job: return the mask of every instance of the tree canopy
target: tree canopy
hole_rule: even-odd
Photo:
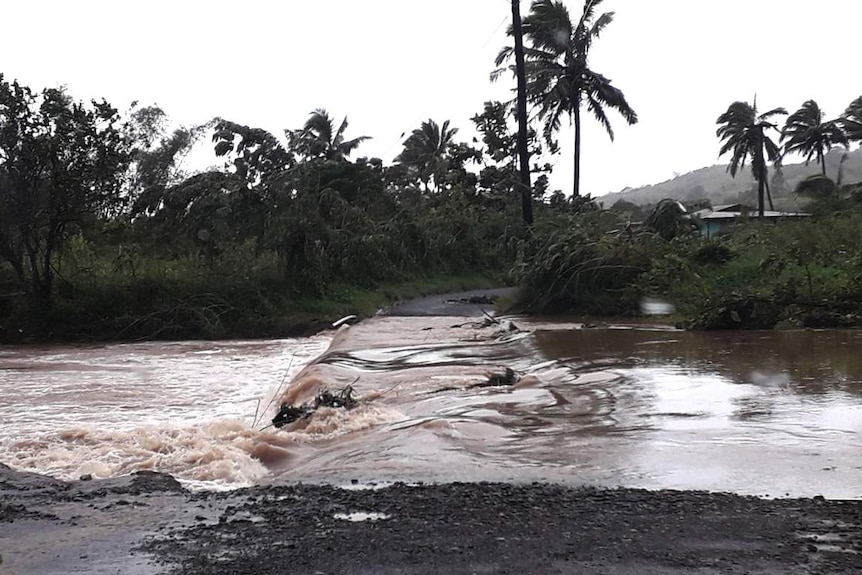
[[[584,105],[613,140],[614,133],[607,110],[616,110],[629,125],[637,123],[638,117],[620,89],[613,85],[610,79],[589,67],[589,53],[594,43],[613,19],[615,13],[609,12],[596,15],[603,0],[586,0],[579,21],[573,22],[565,4],[558,0],[533,0],[529,14],[523,19],[523,33],[526,41],[525,58],[526,91],[529,102],[544,125],[543,135],[553,150],[557,146],[555,138],[564,116],[568,116],[574,125],[574,158],[573,195],[578,196],[580,192],[581,109]],[[504,47],[495,61],[499,67],[514,56],[514,47]],[[492,79],[498,78],[504,68],[498,68],[492,75]]]
[[[23,289],[44,302],[49,302],[55,275],[55,256],[65,240],[73,233],[93,223],[96,217],[109,214],[121,203],[124,177],[131,158],[129,142],[125,139],[117,110],[104,101],[87,104],[74,101],[63,89],[49,89],[36,93],[16,82],[6,82],[0,74],[0,254],[13,268]]]
[[[757,107],[746,102],[737,101],[730,105],[727,111],[717,118],[717,122],[720,126],[717,130],[717,135],[723,143],[718,156],[730,152],[732,156],[727,170],[734,176],[744,166],[747,158],[751,157],[752,173],[758,184],[758,208],[760,217],[764,216],[764,194],[767,185],[768,171],[767,161],[773,162],[780,161],[781,149],[769,136],[768,131],[777,130],[777,125],[770,120],[773,116],[787,114],[784,108],[777,108],[758,115]]]
[[[784,146],[784,153],[798,153],[804,157],[807,165],[813,157],[821,167],[823,176],[826,176],[825,154],[834,146],[839,145],[847,147],[848,139],[839,121],[824,121],[822,112],[815,100],[808,100],[795,112],[788,117],[781,134],[781,141]]]

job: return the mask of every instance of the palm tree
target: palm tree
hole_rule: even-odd
[[[853,141],[862,142],[862,95],[850,104],[840,120],[849,141]]]
[[[553,149],[555,145],[553,139],[561,124],[562,117],[567,114],[574,127],[574,171],[573,194],[578,197],[580,189],[581,108],[583,104],[604,127],[612,141],[615,135],[605,110],[614,108],[631,125],[637,122],[637,115],[627,102],[622,91],[615,87],[608,78],[590,69],[588,65],[589,52],[593,43],[613,18],[613,12],[603,13],[596,19],[596,11],[603,0],[587,0],[580,18],[576,24],[572,22],[568,10],[562,2],[557,0],[534,0],[529,13],[523,23],[523,32],[530,45],[525,51],[525,66],[528,99],[544,122],[544,136]],[[505,47],[498,56],[496,62],[499,67],[513,55],[513,48]],[[491,79],[498,77],[503,69],[497,69]]]
[[[824,122],[822,111],[814,100],[805,101],[801,108],[789,116],[782,131],[781,142],[788,140],[784,144],[784,153],[798,153],[805,156],[806,165],[815,156],[821,167],[822,175],[826,177],[825,154],[835,145],[848,146],[848,139],[839,122],[835,120]]]
[[[781,156],[779,147],[767,134],[767,130],[777,130],[777,126],[768,120],[773,116],[787,113],[784,108],[776,108],[758,116],[755,99],[754,105],[744,102],[735,102],[729,106],[728,110],[718,118],[717,123],[721,125],[717,131],[717,135],[723,143],[718,157],[731,150],[732,156],[728,170],[734,178],[740,167],[744,167],[746,159],[750,156],[752,164],[752,173],[758,184],[758,203],[759,217],[764,218],[764,192],[767,186],[768,168],[766,162],[778,162]]]
[[[453,141],[458,129],[449,127],[450,121],[445,121],[441,127],[434,120],[430,119],[423,122],[419,128],[415,129],[405,141],[403,151],[395,158],[395,162],[414,168],[418,171],[418,176],[427,191],[432,178],[435,186],[439,186],[447,168],[447,156],[448,150]]]
[[[512,0],[512,7],[514,46],[516,65],[517,95],[516,114],[519,126],[518,133],[517,148],[519,160],[519,174],[520,194],[522,202],[522,218],[528,229],[533,225],[532,190],[529,160],[530,156],[528,143],[527,87],[525,58],[523,42],[522,20],[520,13],[520,0]]]
[[[298,153],[310,158],[323,158],[328,160],[343,161],[363,142],[371,138],[367,136],[363,136],[346,141],[344,134],[348,126],[348,121],[346,116],[336,131],[334,121],[324,109],[315,109],[301,130],[286,130],[285,133],[291,143],[291,147]]]

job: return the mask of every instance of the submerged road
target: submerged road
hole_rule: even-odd
[[[646,574],[713,574],[862,573],[862,500],[770,499],[694,491],[583,488],[537,483],[359,484],[347,480],[345,485],[290,484],[219,492],[189,492],[171,476],[147,471],[115,479],[64,482],[34,474],[16,472],[0,463],[0,575],[56,575],[72,573],[144,575],[166,573],[197,575],[255,574],[462,574],[497,573],[625,575]],[[494,308],[481,298],[500,294],[484,290],[407,302],[385,312],[391,315],[476,316]]]

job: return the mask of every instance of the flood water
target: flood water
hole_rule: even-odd
[[[862,497],[862,331],[683,332],[657,326],[605,326],[586,329],[575,323],[515,320],[520,332],[478,326],[469,318],[379,317],[330,335],[298,340],[231,342],[152,343],[78,347],[0,347],[0,463],[65,478],[115,476],[146,468],[166,471],[196,488],[226,488],[285,481],[358,482],[484,480],[561,482],[565,484],[713,490],[772,496]],[[335,391],[351,384],[362,401],[355,410],[321,408],[313,416],[282,429],[266,428],[282,401],[307,402],[323,389]]]

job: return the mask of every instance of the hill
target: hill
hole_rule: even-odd
[[[621,199],[639,205],[655,204],[666,197],[692,203],[708,199],[714,205],[742,202],[756,204],[756,186],[748,166],[733,178],[727,170],[728,165],[724,164],[699,169],[661,183],[635,188],[629,188],[597,198],[608,209]],[[776,209],[791,210],[799,207],[798,199],[792,192],[797,183],[811,174],[819,173],[819,166],[812,162],[807,166],[803,163],[785,165],[779,172],[770,169],[770,185]],[[844,155],[846,151],[837,149],[830,151],[826,157],[827,176],[835,179],[840,167],[842,174],[842,182],[862,182],[862,147]]]

